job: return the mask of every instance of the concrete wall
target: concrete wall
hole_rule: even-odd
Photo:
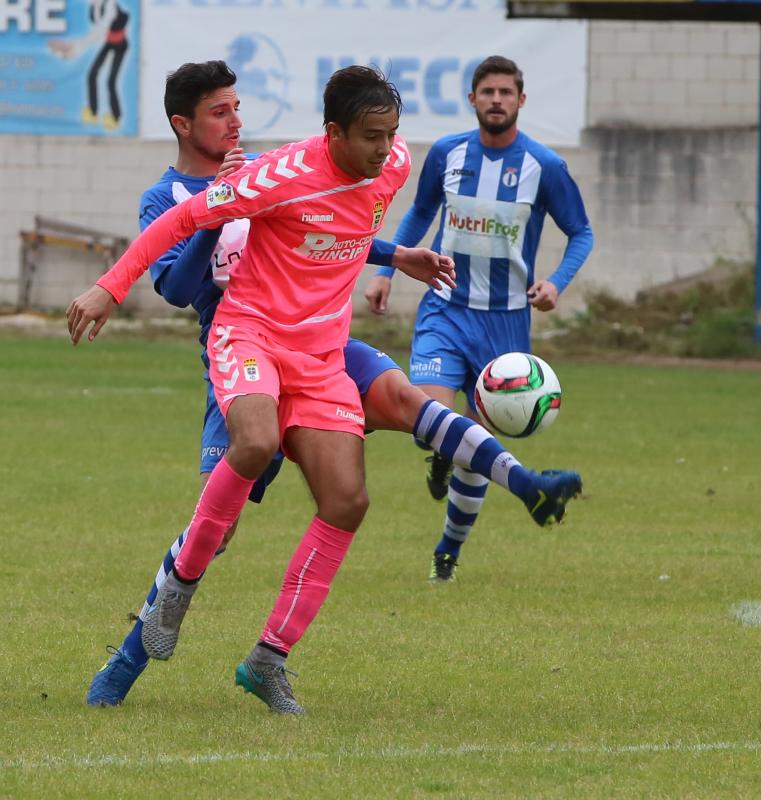
[[[585,292],[602,287],[629,298],[639,289],[699,272],[721,257],[747,261],[755,258],[759,34],[755,24],[591,22],[587,127],[580,148],[561,151],[581,188],[596,235],[596,250],[563,299],[566,311],[582,306]],[[132,237],[137,231],[136,212],[139,195],[175,158],[174,143],[88,138],[0,136],[0,183],[4,189],[0,222],[0,305],[15,305],[18,293],[21,230],[32,229],[36,214]],[[41,278],[55,282],[62,296],[55,303],[53,291],[45,291],[45,302],[62,307],[97,277],[103,264],[96,258],[46,254],[41,261]],[[548,220],[538,262],[538,273],[545,276],[560,259],[565,240]],[[416,304],[421,288],[398,275],[392,297],[393,311],[410,314]],[[383,234],[390,236],[414,195],[416,172],[390,210]],[[165,307],[144,278],[134,295],[133,306],[152,313]],[[361,295],[370,269],[359,283],[355,309],[365,307]],[[419,168],[427,148],[413,147],[413,158]],[[267,149],[277,142],[257,142],[248,144],[250,150]],[[531,76],[526,76],[529,101]]]

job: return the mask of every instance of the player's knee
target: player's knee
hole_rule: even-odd
[[[235,436],[231,436],[231,442],[227,457],[233,467],[237,467],[241,474],[248,476],[259,476],[267,467],[277,451],[279,446],[277,435],[270,435],[265,431],[251,428],[237,431]]]
[[[369,506],[369,498],[363,486],[361,489],[343,492],[337,492],[324,502],[318,504],[318,516],[339,528],[352,531],[357,529],[363,520]]]
[[[405,424],[405,430],[412,431],[422,406],[430,399],[421,389],[409,383],[404,383],[398,387],[397,406]]]

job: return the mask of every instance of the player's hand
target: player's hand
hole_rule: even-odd
[[[528,303],[540,311],[550,311],[556,308],[559,293],[557,287],[551,281],[545,280],[540,280],[532,285],[527,291]]]
[[[236,147],[227,152],[224,157],[223,161],[219,168],[214,181],[219,180],[233,173],[242,167],[246,160],[244,154],[244,150],[240,147]]]
[[[89,325],[94,323],[88,335],[88,340],[93,341],[107,320],[114,303],[112,295],[106,290],[96,284],[72,301],[66,311],[69,331],[73,344],[76,345]]]
[[[435,289],[442,289],[442,284],[456,289],[454,261],[450,257],[441,255],[427,248],[421,247],[409,248],[398,245],[393,256],[392,265],[411,277],[424,283]]]
[[[388,300],[391,289],[391,279],[384,276],[375,275],[370,281],[365,291],[365,297],[369,305],[370,310],[375,314],[382,315],[386,313],[388,305]]]

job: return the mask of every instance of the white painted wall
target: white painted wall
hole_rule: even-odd
[[[563,299],[566,310],[581,306],[585,291],[603,287],[630,298],[638,289],[701,271],[719,257],[750,261],[755,258],[757,131],[759,96],[759,33],[756,24],[594,22],[590,26],[588,125],[581,147],[561,151],[581,188],[596,235],[596,250]],[[21,230],[32,228],[35,214],[93,227],[121,235],[134,236],[139,194],[174,160],[174,143],[91,138],[0,136],[0,184],[3,188],[0,221],[0,306],[16,304]],[[45,261],[43,271],[60,286],[60,307],[95,279],[101,265],[94,259],[77,259],[73,269],[71,255]],[[564,240],[548,220],[538,262],[538,274],[548,274],[562,254]],[[420,293],[419,288],[399,275],[392,298],[394,311],[412,313]],[[414,195],[416,172],[392,207],[383,234],[390,236]],[[165,307],[145,280],[134,295],[137,308],[153,312]],[[427,147],[413,146],[413,161],[419,168]],[[364,278],[358,286],[355,310],[362,310]],[[267,149],[277,142],[247,143],[251,150]],[[531,103],[531,75],[526,75],[528,99]]]

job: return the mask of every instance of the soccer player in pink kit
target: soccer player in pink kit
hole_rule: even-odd
[[[265,154],[207,190],[171,208],[147,228],[109,272],[69,307],[69,328],[75,344],[92,321],[91,340],[107,320],[114,299],[119,303],[143,271],[173,244],[201,228],[217,226],[232,218],[248,217],[255,247],[246,247],[216,313],[208,341],[210,374],[230,435],[230,449],[210,475],[190,523],[187,539],[144,624],[142,642],[151,658],[167,659],[174,650],[182,621],[200,577],[244,505],[254,481],[263,473],[279,446],[300,465],[318,508],[286,571],[281,591],[258,643],[236,672],[238,682],[281,713],[304,713],[294,698],[284,667],[286,657],[319,610],[367,508],[363,456],[364,416],[357,388],[344,371],[343,351],[351,316],[351,292],[391,200],[410,172],[409,153],[396,134],[401,104],[396,88],[374,69],[356,66],[334,72],[324,91],[325,133]],[[452,281],[444,265],[439,277]]]

